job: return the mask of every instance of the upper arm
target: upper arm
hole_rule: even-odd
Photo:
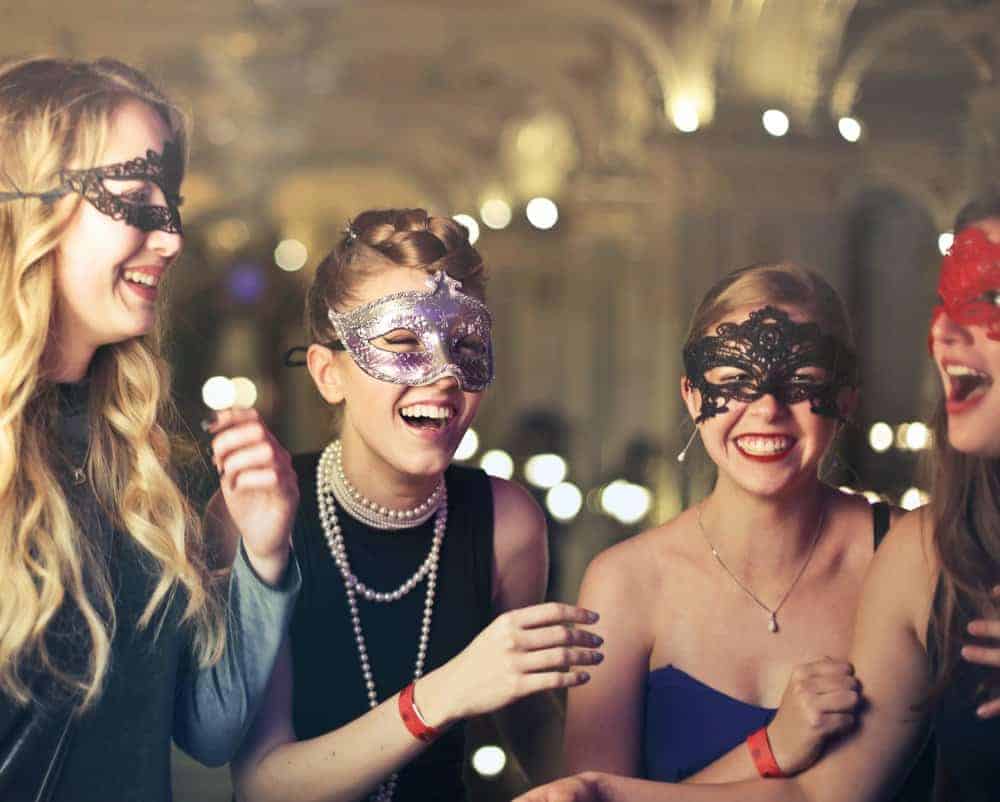
[[[231,765],[231,770],[237,794],[242,795],[242,789],[253,780],[259,764],[271,751],[282,745],[296,740],[292,719],[293,675],[290,636],[286,634],[269,681],[264,699],[255,719]]]
[[[600,621],[589,628],[604,639],[604,662],[591,672],[591,681],[569,691],[564,744],[566,770],[572,772],[592,770],[635,776],[641,764],[641,737],[645,679],[648,672],[650,641],[641,616],[636,613],[643,609],[639,565],[641,561],[631,542],[627,541],[597,556],[588,567],[581,585],[579,605],[600,613]]]
[[[891,789],[904,777],[924,734],[924,718],[917,708],[924,702],[929,686],[927,656],[918,633],[926,624],[935,571],[930,562],[921,526],[922,515],[913,513],[895,523],[873,559],[862,592],[856,619],[850,659],[861,684],[865,703],[856,732],[835,745],[818,764],[798,777],[810,800],[830,800],[851,799],[866,802],[887,798]]]
[[[494,510],[493,583],[492,597],[494,612],[499,613],[543,602],[548,578],[548,549],[545,517],[538,505],[526,490],[515,483],[491,476]]]

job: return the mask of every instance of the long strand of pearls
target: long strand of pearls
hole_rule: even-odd
[[[317,496],[320,520],[330,552],[343,578],[351,620],[370,709],[377,707],[378,701],[374,679],[362,628],[357,599],[358,592],[369,602],[388,603],[398,600],[411,591],[426,577],[427,587],[414,672],[414,681],[422,676],[427,653],[436,587],[440,551],[447,525],[447,494],[443,480],[436,491],[437,503],[432,544],[429,554],[415,574],[405,581],[396,589],[387,593],[373,590],[356,577],[351,570],[334,500],[342,503],[335,486],[330,480],[336,469],[333,463],[335,446],[339,453],[339,441],[329,445],[321,457],[317,469]],[[398,782],[398,772],[394,772],[370,797],[375,802],[391,802]],[[407,526],[417,525],[411,522]]]

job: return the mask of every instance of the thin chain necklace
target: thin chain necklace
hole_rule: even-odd
[[[698,527],[712,554],[721,567],[744,592],[760,607],[769,614],[768,623],[769,632],[776,634],[779,630],[777,615],[799,581],[811,559],[823,527],[827,507],[823,506],[818,517],[817,524],[808,553],[790,585],[774,608],[768,606],[726,565],[715,546],[709,538],[702,520],[702,503],[696,507],[696,519]]]
[[[440,552],[447,525],[447,492],[442,483],[435,513],[433,541],[429,554],[415,573],[394,590],[389,592],[378,592],[364,584],[351,570],[343,535],[336,511],[336,503],[342,503],[336,483],[330,480],[337,471],[334,461],[339,450],[339,442],[335,441],[324,450],[317,467],[317,497],[320,520],[330,552],[343,578],[353,631],[370,709],[378,706],[375,682],[361,623],[357,599],[358,592],[367,600],[378,603],[389,603],[397,601],[410,592],[426,577],[427,587],[414,672],[414,681],[422,676],[427,653],[433,609]],[[377,802],[391,802],[398,782],[398,772],[394,772],[369,798]]]

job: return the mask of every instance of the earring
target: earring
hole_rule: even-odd
[[[688,451],[692,445],[700,430],[696,426],[685,446],[677,456],[677,460],[680,464],[684,462]]]

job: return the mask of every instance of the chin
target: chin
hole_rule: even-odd
[[[956,426],[949,424],[948,437],[949,443],[953,449],[969,456],[987,459],[993,459],[1000,458],[1000,439],[996,433],[990,433],[991,436],[984,437],[980,427],[974,427]]]

